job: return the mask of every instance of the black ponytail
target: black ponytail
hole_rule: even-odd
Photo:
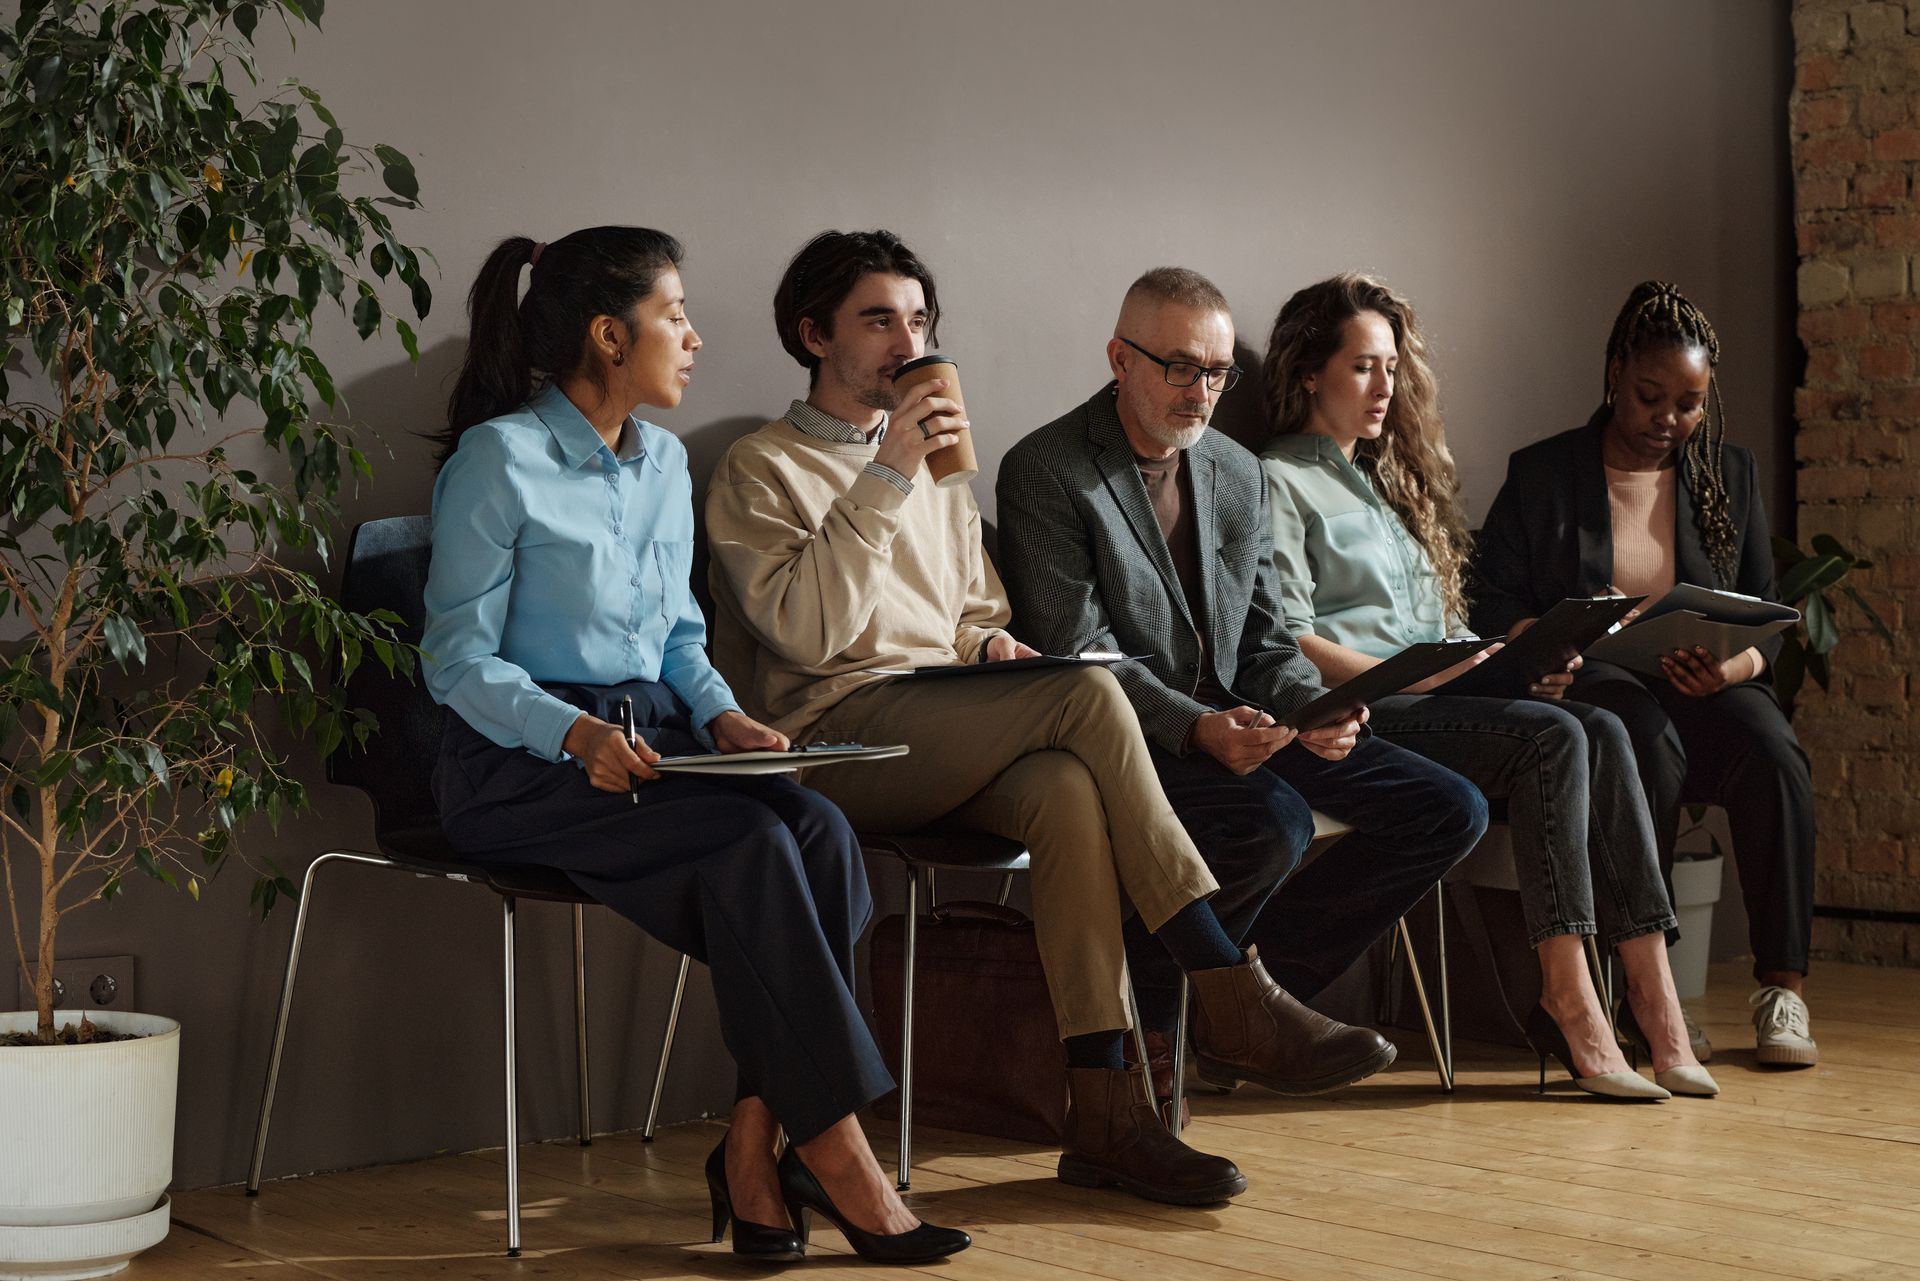
[[[672,235],[649,228],[608,226],[582,229],[543,247],[523,235],[501,241],[482,266],[469,293],[470,338],[465,360],[449,401],[447,430],[436,437],[441,447],[436,461],[445,463],[468,428],[515,409],[533,393],[535,373],[555,377],[585,370],[588,326],[597,315],[629,319],[635,307],[653,291],[660,273],[681,263],[684,249]],[[520,269],[532,265],[526,297],[519,298]]]

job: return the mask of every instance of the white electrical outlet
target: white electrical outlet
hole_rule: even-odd
[[[54,971],[56,1008],[129,1012],[136,1009],[135,992],[136,963],[132,956],[55,960]],[[31,1010],[35,1004],[32,978],[20,977],[18,986],[19,1010]],[[33,977],[37,977],[38,966],[33,966]]]

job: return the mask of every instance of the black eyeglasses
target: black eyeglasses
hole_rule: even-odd
[[[1204,376],[1209,390],[1224,392],[1234,387],[1244,371],[1236,365],[1225,367],[1207,367],[1184,361],[1168,361],[1156,355],[1123,336],[1120,341],[1162,367],[1166,383],[1175,387],[1191,387]]]

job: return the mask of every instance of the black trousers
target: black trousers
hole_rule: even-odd
[[[1810,764],[1771,688],[1760,681],[1746,682],[1702,699],[1679,693],[1668,682],[1607,663],[1590,663],[1578,673],[1568,696],[1610,710],[1623,722],[1634,745],[1641,780],[1653,819],[1662,870],[1669,887],[1681,807],[1686,804],[1716,803],[1726,810],[1746,907],[1756,975],[1769,971],[1808,972],[1814,880],[1815,834]]]
[[[669,946],[710,966],[723,1039],[739,1070],[742,1092],[761,1096],[796,1143],[806,1142],[894,1087],[854,998],[854,947],[873,910],[856,837],[837,807],[786,777],[702,778],[671,775],[639,785],[639,799],[595,789],[575,762],[549,763],[523,750],[501,748],[450,712],[433,784],[445,832],[456,849],[475,862],[535,864],[561,869],[582,890]],[[558,696],[617,724],[612,707],[623,694],[633,697],[642,737],[665,755],[699,750],[684,707],[663,684],[632,683],[614,687],[547,687]]]

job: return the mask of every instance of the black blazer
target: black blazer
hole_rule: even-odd
[[[1611,518],[1601,451],[1601,430],[1607,411],[1603,408],[1584,426],[1554,436],[1511,454],[1507,477],[1476,539],[1468,579],[1472,627],[1483,636],[1501,636],[1519,619],[1536,617],[1562,598],[1600,595],[1608,590],[1613,562]],[[1723,464],[1737,549],[1736,581],[1719,583],[1697,529],[1691,495],[1692,469],[1683,454],[1676,498],[1675,560],[1677,581],[1775,600],[1777,593],[1768,519],[1759,492],[1756,462],[1750,450],[1727,444]],[[1770,665],[1775,661],[1783,640],[1777,634],[1759,647]]]

